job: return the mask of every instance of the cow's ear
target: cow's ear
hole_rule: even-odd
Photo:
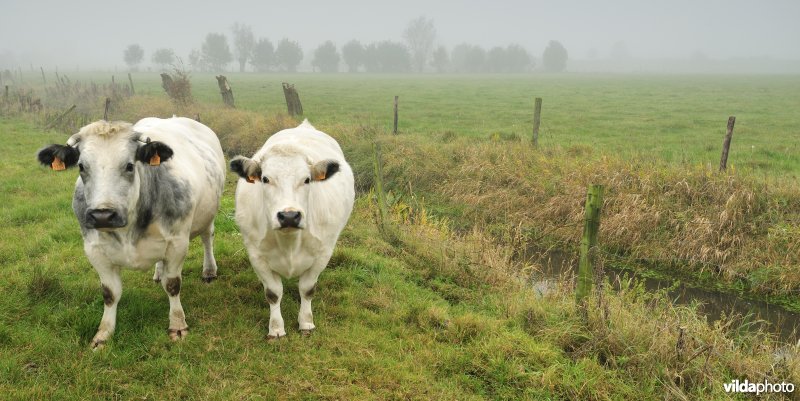
[[[340,166],[338,162],[334,160],[324,160],[311,165],[311,176],[313,181],[323,181],[328,179],[334,175],[339,171]]]
[[[60,171],[73,166],[78,162],[80,155],[79,149],[69,146],[53,144],[40,150],[37,155],[38,161],[42,164],[49,167],[54,170]]]
[[[243,156],[235,156],[230,162],[230,169],[248,182],[253,183],[256,181],[260,181],[261,177],[261,169],[258,163],[250,159]]]
[[[157,166],[171,158],[175,152],[167,145],[161,142],[155,141],[144,144],[137,149],[135,159],[143,163],[153,166]]]

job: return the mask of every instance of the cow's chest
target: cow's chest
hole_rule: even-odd
[[[165,259],[168,242],[163,236],[155,233],[147,233],[150,234],[135,239],[125,236],[117,234],[99,234],[91,247],[91,252],[99,252],[112,263],[121,267],[127,267],[135,269],[146,269],[152,267],[155,262]]]
[[[316,255],[303,249],[294,249],[289,251],[275,247],[276,248],[268,249],[264,253],[270,269],[284,277],[289,278],[296,277],[304,273],[313,266],[316,259]]]

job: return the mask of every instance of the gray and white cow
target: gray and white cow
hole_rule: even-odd
[[[299,328],[303,334],[308,334],[315,328],[312,315],[311,302],[319,275],[326,268],[338,237],[345,226],[353,207],[355,194],[353,173],[336,141],[304,120],[300,126],[278,132],[269,138],[261,149],[251,159],[239,155],[230,161],[231,169],[242,177],[237,184],[235,216],[243,237],[252,266],[262,282],[270,309],[268,338],[278,338],[286,334],[280,308],[283,289],[281,276],[289,278],[299,277],[298,287],[301,301],[298,318]]]
[[[169,298],[169,335],[174,341],[186,335],[188,329],[180,299],[182,265],[186,256],[190,239],[200,235],[204,246],[203,279],[209,281],[216,277],[217,268],[213,253],[214,222],[224,185],[225,161],[218,138],[211,129],[193,120],[185,118],[145,118],[136,123],[98,121],[88,125],[69,138],[66,145],[49,145],[38,152],[38,161],[58,171],[78,165],[80,175],[76,183],[72,206],[80,226],[86,255],[100,277],[105,307],[99,328],[91,343],[93,349],[102,346],[115,330],[117,305],[122,291],[120,268],[142,269],[156,265],[154,280],[160,281]]]

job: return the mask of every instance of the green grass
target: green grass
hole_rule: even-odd
[[[0,391],[5,399],[557,399],[613,399],[654,398],[667,393],[721,400],[721,383],[735,377],[754,377],[769,364],[769,339],[747,335],[719,348],[701,374],[701,361],[680,361],[670,349],[678,323],[698,337],[697,346],[727,336],[725,329],[708,327],[691,309],[675,307],[662,299],[655,310],[642,292],[631,291],[622,297],[608,293],[615,320],[597,326],[598,307],[590,306],[590,320],[583,321],[567,290],[539,300],[509,272],[508,253],[484,240],[455,237],[422,210],[396,209],[393,220],[403,244],[397,248],[382,240],[373,221],[374,207],[368,196],[361,196],[328,269],[322,274],[314,307],[317,331],[307,339],[293,329],[299,305],[295,281],[288,282],[282,307],[289,336],[269,343],[265,337],[269,313],[260,283],[251,269],[232,217],[233,177],[229,177],[217,224],[216,253],[221,275],[210,286],[201,282],[202,246],[194,240],[185,264],[182,300],[190,327],[189,338],[173,344],[166,334],[168,304],[162,288],[151,281],[151,272],[124,271],[116,334],[103,350],[93,353],[88,346],[102,313],[102,298],[96,274],[84,257],[78,227],[69,207],[75,172],[57,173],[36,165],[33,155],[42,144],[62,141],[60,134],[39,132],[24,121],[1,119],[0,124],[0,159],[4,231],[0,252],[3,267],[0,294]],[[697,382],[665,385],[675,373]],[[653,330],[660,332],[661,350],[652,349]],[[758,341],[763,351],[751,354],[750,341]]]
[[[585,74],[481,75],[438,75],[298,74],[250,74],[228,73],[238,108],[268,114],[287,112],[280,82],[293,82],[299,91],[306,117],[321,127],[335,124],[377,126],[386,131],[391,129],[393,95],[400,97],[400,129],[401,133],[434,136],[453,134],[486,139],[494,135],[530,138],[534,97],[544,98],[540,139],[542,146],[591,147],[604,153],[661,164],[718,164],[728,116],[735,115],[737,120],[729,161],[731,168],[796,179],[800,170],[800,143],[796,140],[800,123],[800,76],[622,75]],[[222,104],[213,74],[192,74],[193,95],[201,103]],[[138,94],[164,96],[157,73],[137,72],[132,75]],[[111,73],[67,73],[73,80],[109,82]],[[26,77],[26,83],[40,83],[42,79],[34,74]],[[117,74],[116,82],[127,82],[125,74]],[[102,115],[102,102],[97,103],[97,116]]]

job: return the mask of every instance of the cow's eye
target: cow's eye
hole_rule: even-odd
[[[309,184],[310,182],[310,178],[306,178],[304,181],[304,184]]]
[[[126,167],[125,168],[126,172],[133,172],[134,168],[134,167],[133,163],[127,163]]]
[[[85,171],[85,167],[84,167],[83,163],[79,163],[78,165],[79,169],[80,172],[84,172]]]
[[[262,177],[262,182],[266,184],[267,183],[269,183],[269,179],[265,176]]]

